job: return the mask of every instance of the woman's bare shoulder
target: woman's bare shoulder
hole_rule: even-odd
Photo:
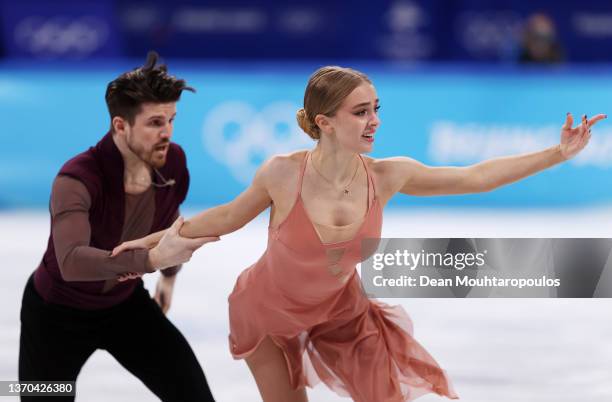
[[[389,198],[395,194],[409,176],[420,163],[413,159],[406,157],[375,158],[364,156],[364,160],[372,173],[377,184],[380,192]]]
[[[278,154],[271,157],[260,167],[260,172],[268,181],[275,182],[282,180],[294,178],[299,174],[299,170],[307,152],[305,149],[285,154]]]

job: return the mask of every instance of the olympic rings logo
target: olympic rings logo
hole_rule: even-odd
[[[269,104],[259,111],[248,103],[237,101],[230,101],[219,104],[206,115],[202,128],[203,145],[207,151],[214,159],[227,166],[237,180],[244,184],[249,184],[255,172],[262,162],[275,154],[286,153],[301,148],[312,146],[312,141],[298,126],[296,120],[296,112],[299,107],[295,103],[282,101]]]
[[[467,51],[476,56],[481,56],[485,55],[498,56],[504,52],[516,39],[520,31],[522,20],[519,14],[513,11],[500,11],[498,12],[484,12],[480,13],[472,12],[466,12],[459,15],[456,30],[463,46]]]
[[[97,17],[83,16],[75,19],[64,17],[45,18],[36,16],[31,16],[20,21],[15,28],[14,35],[16,44],[29,53],[38,56],[71,56],[82,57],[90,55],[100,48],[108,38],[110,29],[106,21]]]

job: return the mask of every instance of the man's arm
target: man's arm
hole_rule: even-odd
[[[91,227],[89,221],[89,210],[91,206],[91,198],[85,186],[78,180],[65,176],[60,176],[54,181],[51,198],[52,233],[56,256],[63,279],[67,281],[96,281],[114,279],[119,275],[127,272],[146,273],[155,271],[148,261],[148,250],[131,250],[111,259],[109,250],[104,250],[90,246]]]

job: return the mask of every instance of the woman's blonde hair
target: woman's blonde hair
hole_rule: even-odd
[[[365,82],[371,84],[371,80],[364,74],[354,69],[335,66],[327,66],[319,69],[312,74],[308,82],[304,96],[304,107],[298,110],[297,115],[297,121],[301,129],[313,139],[316,140],[320,139],[320,129],[315,122],[315,117],[320,114],[332,117],[346,97],[356,88]]]

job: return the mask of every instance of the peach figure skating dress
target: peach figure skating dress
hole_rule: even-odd
[[[382,209],[376,196],[375,184],[366,164],[362,158],[368,178],[368,209],[355,236],[351,240],[334,243],[323,243],[305,208],[301,195],[302,182],[308,157],[308,152],[301,165],[296,199],[291,211],[282,223],[269,229],[268,245],[264,254],[256,263],[241,273],[229,298],[230,328],[229,342],[232,355],[237,359],[249,356],[266,336],[282,349],[288,367],[290,380],[293,387],[313,386],[321,380],[339,395],[349,396],[356,402],[385,402],[410,401],[426,393],[434,393],[454,399],[458,399],[446,374],[431,356],[412,336],[412,322],[401,306],[390,306],[367,297],[363,292],[356,266],[362,259],[361,242],[367,238],[380,238],[382,222]]]

